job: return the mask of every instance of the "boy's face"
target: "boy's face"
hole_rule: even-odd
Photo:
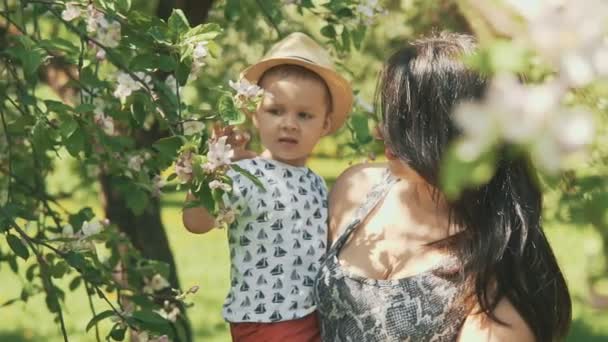
[[[259,132],[262,144],[266,149],[262,154],[263,156],[296,166],[303,166],[319,139],[329,132],[330,126],[327,93],[325,85],[316,80],[290,76],[270,75],[263,80],[262,87],[265,91],[265,95],[253,118],[253,122]]]

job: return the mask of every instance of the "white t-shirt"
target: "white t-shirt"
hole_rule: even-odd
[[[231,286],[223,307],[223,317],[230,322],[274,322],[302,318],[316,309],[312,298],[313,280],[317,273],[320,259],[327,251],[327,188],[322,178],[306,167],[298,167],[259,157],[254,159],[241,160],[235,163],[257,177],[265,188],[258,188],[250,179],[231,169],[228,174],[233,180],[232,195],[224,197],[224,204],[239,211],[236,221],[228,228],[228,236],[231,260]]]

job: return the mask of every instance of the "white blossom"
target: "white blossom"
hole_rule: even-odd
[[[220,210],[216,216],[216,222],[221,226],[228,225],[232,224],[235,220],[237,213],[234,209],[230,208],[222,208]]]
[[[95,54],[95,58],[96,58],[101,61],[102,60],[106,59],[106,50],[105,50],[101,48],[97,48],[97,52]]]
[[[108,116],[103,113],[99,113],[101,114],[95,114],[94,117],[94,121],[106,134],[111,136],[115,134],[115,130],[114,121],[112,117]]]
[[[66,9],[62,11],[61,15],[63,20],[67,21],[71,21],[78,18],[82,15],[82,10],[78,4],[77,3],[69,2],[70,3],[66,3]]]
[[[87,26],[87,33],[95,33],[98,29],[99,26],[103,26],[107,25],[107,21],[103,13],[95,8],[92,4],[87,6],[87,16],[86,20]]]
[[[262,95],[263,89],[256,84],[251,84],[247,79],[243,78],[236,82],[229,80],[229,85],[237,92],[236,97],[243,97],[249,99]]]
[[[384,12],[384,9],[379,5],[378,0],[363,0],[358,6],[357,4],[356,10],[359,14],[363,23],[370,25],[374,22],[376,15]]]
[[[203,122],[195,120],[187,120],[189,121],[185,121],[182,125],[183,127],[184,135],[192,135],[197,134],[201,132],[205,129],[205,125]]]
[[[592,115],[588,112],[582,109],[574,109],[576,110],[566,112],[554,120],[554,132],[557,143],[561,151],[565,153],[575,153],[580,151],[592,143],[595,131],[592,119]]]
[[[175,322],[177,318],[181,313],[180,309],[175,304],[171,304],[167,301],[165,301],[164,304],[164,308],[160,310],[155,310],[156,314],[157,313],[164,318],[172,322]]]
[[[187,152],[181,154],[176,162],[175,167],[175,172],[178,178],[182,184],[186,183],[190,181],[192,177],[192,152]]]
[[[146,293],[151,294],[155,292],[160,291],[166,288],[170,287],[170,283],[161,275],[159,274],[155,274],[151,279],[145,278],[144,279],[144,283],[143,292]]]
[[[166,288],[170,286],[169,282],[161,275],[159,274],[155,274],[150,281],[150,285],[153,290],[155,291],[159,291]]]
[[[529,31],[526,38],[532,47],[557,67],[565,80],[575,87],[585,86],[594,80],[598,74],[606,76],[606,64],[598,63],[601,59],[603,45],[605,45],[606,26],[605,24],[608,20],[608,3],[600,0],[590,0],[582,2],[569,0],[565,1],[557,1],[541,2],[540,8],[535,15],[527,17]]]
[[[84,238],[100,233],[103,227],[100,221],[95,219],[91,221],[84,221],[81,230]]]
[[[118,46],[121,38],[121,27],[119,22],[115,21],[112,21],[107,23],[106,27],[99,27],[97,33],[97,39],[101,45],[106,46],[104,47],[114,48]]]
[[[212,189],[220,189],[225,192],[229,192],[232,189],[230,185],[217,180],[214,180],[209,183],[209,187]]]
[[[208,56],[208,51],[207,44],[208,46],[208,41],[202,41],[194,45],[193,54],[193,58],[197,61],[199,61],[204,58]]]
[[[131,95],[133,91],[136,91],[142,88],[142,84],[138,81],[133,78],[128,74],[123,72],[119,72],[116,79],[118,83],[113,95],[118,98],[123,102],[125,101],[127,97]],[[143,72],[136,72],[135,75],[141,80],[149,87],[151,87],[151,77]]]
[[[218,139],[209,143],[209,150],[207,154],[207,158],[206,169],[212,171],[219,167],[229,164],[234,154],[234,152],[231,147],[231,145],[226,143],[228,136],[223,136]]]
[[[178,86],[176,79],[173,75],[170,75],[166,78],[165,83],[169,89],[174,93],[172,94],[177,94]],[[181,95],[182,91],[183,87],[179,87],[179,91]]]
[[[166,184],[166,182],[163,177],[159,175],[155,175],[152,181],[153,183],[153,190],[152,195],[155,197],[159,197],[162,193],[162,189]]]
[[[139,155],[135,155],[128,158],[128,168],[132,170],[137,172],[141,171],[141,168],[144,162],[144,158]]]

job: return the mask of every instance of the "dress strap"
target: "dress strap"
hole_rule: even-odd
[[[328,255],[339,252],[354,230],[358,227],[360,222],[371,212],[384,197],[393,184],[399,180],[392,176],[392,175],[388,169],[385,169],[382,180],[374,185],[368,193],[365,200],[356,211],[351,221],[342,229],[336,242],[332,246],[328,252]]]

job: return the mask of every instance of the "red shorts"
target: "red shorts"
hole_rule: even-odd
[[[321,342],[317,312],[313,313],[299,319],[284,321],[273,323],[230,323],[230,330],[233,342]]]

